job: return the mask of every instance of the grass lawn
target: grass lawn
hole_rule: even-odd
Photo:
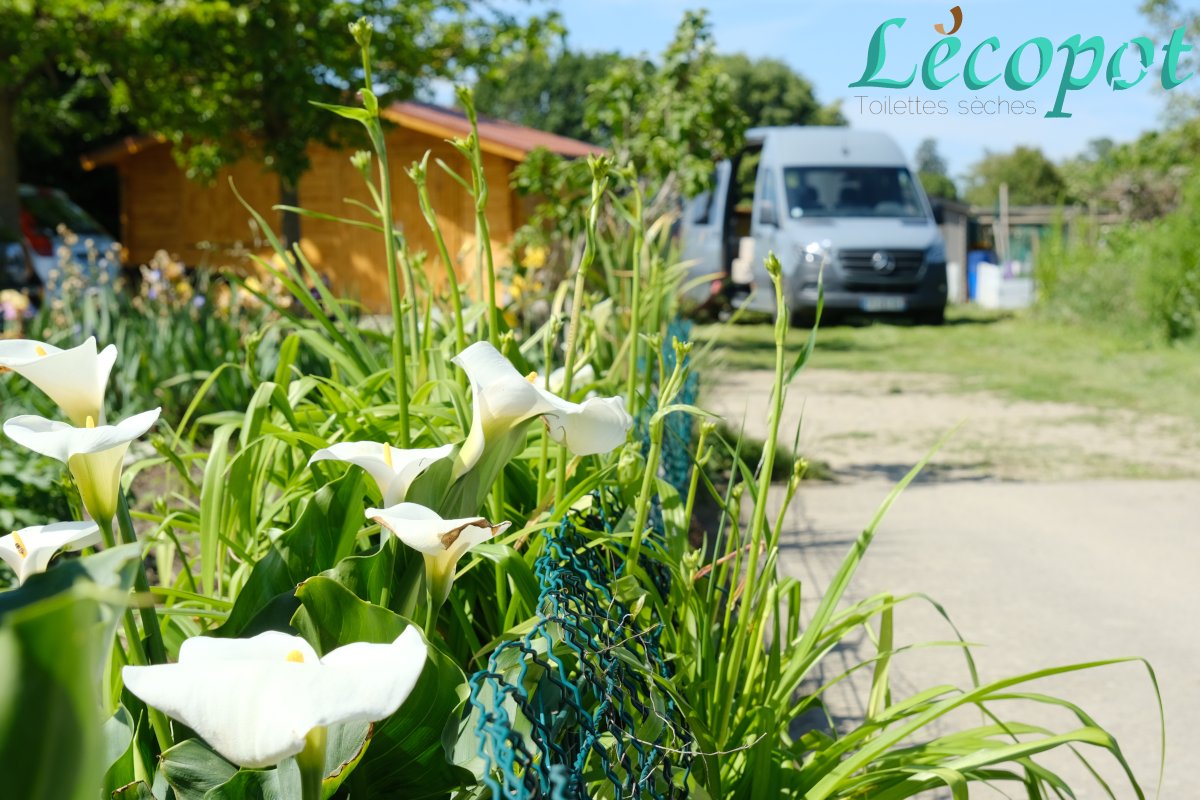
[[[1100,330],[1064,324],[1027,313],[1014,314],[951,307],[944,327],[913,326],[903,323],[838,324],[820,329],[810,368],[937,373],[957,376],[963,391],[987,390],[1019,399],[1078,403],[1103,408],[1120,408],[1177,415],[1200,422],[1200,348],[1135,342]],[[698,342],[713,342],[710,365],[725,369],[771,369],[773,356],[772,326],[766,322],[698,326],[694,334]],[[789,335],[789,345],[799,351],[809,332],[795,329]]]

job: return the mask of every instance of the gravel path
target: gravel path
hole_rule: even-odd
[[[899,477],[950,427],[963,423],[921,480],[906,491],[889,513],[851,588],[849,600],[882,592],[927,594],[943,604],[967,640],[982,645],[974,651],[983,681],[1051,666],[1119,656],[1144,656],[1157,671],[1166,710],[1168,749],[1161,798],[1195,797],[1200,749],[1200,645],[1193,633],[1200,606],[1200,466],[1200,430],[1185,421],[1051,404],[1011,402],[990,395],[957,393],[944,377],[865,374],[814,370],[801,376],[788,403],[788,421],[795,425],[803,414],[800,451],[831,464],[839,481],[805,484],[788,515],[782,566],[815,593],[825,586],[854,538]],[[1159,765],[1159,717],[1145,667],[1127,664],[1046,680],[1029,688],[1072,699],[1115,734],[1149,796],[1153,796]],[[731,374],[706,394],[705,405],[761,436],[770,377],[762,373]],[[961,654],[938,648],[906,654],[894,667],[896,696],[944,683],[969,683]],[[897,614],[898,642],[946,641],[953,635],[929,604],[914,600]],[[861,714],[866,696],[862,684],[848,684],[829,698],[835,715],[847,722]],[[1050,758],[1085,798],[1106,796],[1070,755]],[[1070,716],[1021,707],[1007,716],[1066,731],[1079,726]],[[863,640],[827,661],[829,677],[872,651]],[[1097,759],[1105,777],[1120,778],[1110,759]],[[1111,784],[1118,798],[1135,796],[1118,782]],[[1133,480],[1130,475],[1168,477],[1175,480]],[[978,725],[978,715],[966,715],[956,722]],[[1001,797],[979,788],[971,797]]]

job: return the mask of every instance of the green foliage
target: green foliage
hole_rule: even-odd
[[[1036,147],[1018,146],[1010,153],[987,153],[982,160],[972,166],[967,178],[967,184],[964,197],[973,204],[992,207],[998,202],[1001,184],[1008,184],[1010,205],[1032,205],[1061,203],[1066,199],[1066,185],[1054,164]]]
[[[684,196],[697,195],[707,184],[715,162],[736,152],[746,120],[737,103],[734,81],[723,71],[714,50],[710,25],[704,12],[687,12],[657,66],[627,62],[611,70],[607,77],[589,88],[587,115],[589,125],[607,133],[612,145],[611,150],[618,164],[627,165],[642,179],[660,187],[671,176]]]
[[[938,150],[936,139],[926,138],[919,144],[915,156],[915,167],[920,181],[926,193],[931,197],[958,200],[958,192],[954,181],[949,177],[946,163]]]
[[[333,143],[352,133],[308,101],[341,102],[347,87],[361,80],[363,63],[357,42],[345,33],[352,22],[364,16],[375,21],[374,44],[378,59],[372,66],[375,81],[388,87],[393,98],[409,97],[428,80],[483,66],[518,41],[536,42],[545,22],[537,17],[525,24],[482,3],[439,0],[399,3],[386,0],[329,3],[322,0],[237,0],[225,4],[191,0],[176,3],[138,2],[129,29],[136,33],[118,67],[117,95],[141,128],[169,136],[191,175],[211,179],[218,167],[252,151],[290,187],[308,167],[307,146],[313,142]]]
[[[955,201],[958,197],[957,187],[952,179],[945,175],[927,172],[919,172],[918,177],[927,195],[932,198],[941,198]]]
[[[828,125],[845,125],[846,121],[840,110],[840,101],[827,105],[820,104],[810,81],[799,74],[783,61],[771,58],[751,58],[743,53],[717,57],[718,67],[732,80],[735,102],[746,118],[749,126]]]
[[[88,102],[104,95],[103,86],[95,77],[105,71],[105,44],[115,40],[114,32],[121,27],[125,3],[96,0],[13,0],[5,4],[0,21],[0,109],[0,228],[16,229],[19,204],[17,147],[18,137],[52,148],[54,141],[73,129],[90,126],[103,130],[111,125],[104,114],[94,114],[95,104]],[[24,179],[35,180],[31,173]]]
[[[573,51],[565,48],[549,57],[523,52],[482,76],[474,86],[476,102],[481,113],[584,141],[592,141],[594,133],[586,124],[584,107],[579,98],[586,97],[588,87],[602,80],[622,58],[616,53]]]
[[[1194,222],[1200,210],[1200,191],[1192,184],[1184,190],[1180,207],[1158,220],[1130,222],[1097,230],[1082,220],[1065,235],[1059,232],[1038,262],[1042,309],[1054,316],[1104,327],[1118,326],[1131,336],[1145,340],[1171,342],[1200,339],[1200,232]]]
[[[1060,168],[1069,196],[1078,198],[1091,208],[1101,211],[1117,211],[1130,220],[1148,220],[1158,218],[1175,210],[1183,199],[1182,192],[1200,156],[1200,119],[1193,118],[1162,130],[1145,133],[1132,142],[1117,144],[1107,139],[1093,140],[1085,153],[1063,163]]]

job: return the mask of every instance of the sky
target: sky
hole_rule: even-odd
[[[1064,105],[1070,119],[1044,118],[1054,101],[1067,56],[1056,52],[1047,76],[1026,92],[1013,92],[1001,81],[973,93],[963,87],[961,78],[937,92],[926,88],[919,77],[909,89],[848,88],[863,75],[872,34],[884,20],[903,16],[907,23],[886,33],[887,58],[880,77],[906,78],[940,36],[932,27],[938,22],[950,30],[952,0],[909,0],[886,2],[871,0],[559,0],[540,7],[557,9],[564,19],[570,48],[656,55],[667,45],[685,9],[708,8],[718,51],[782,59],[813,83],[820,102],[842,99],[844,114],[853,128],[888,131],[911,157],[922,139],[935,136],[953,177],[959,178],[988,151],[1005,152],[1020,144],[1038,146],[1055,161],[1082,152],[1090,140],[1105,137],[1124,142],[1161,125],[1167,97],[1159,84],[1166,35],[1157,32],[1137,10],[1138,0],[976,0],[962,3],[961,52],[938,71],[938,75],[959,73],[969,52],[990,35],[998,38],[1002,47],[995,55],[985,50],[979,60],[979,75],[996,74],[1019,44],[1041,35],[1057,46],[1074,34],[1103,37],[1105,64],[1120,44],[1138,35],[1148,35],[1155,44],[1155,61],[1145,81],[1125,91],[1115,92],[1106,84],[1104,68],[1087,89],[1071,92]],[[914,116],[884,113],[880,101],[908,104],[909,98],[946,103],[946,115]],[[1034,103],[1036,114],[970,113],[971,100]],[[1023,55],[1021,73],[1031,78],[1037,71],[1036,47]],[[1130,47],[1123,61],[1128,78],[1137,76],[1136,50]],[[1174,91],[1200,91],[1200,75],[1184,84]],[[1087,73],[1090,59],[1084,54],[1074,68],[1077,74]],[[1193,52],[1183,57],[1183,76],[1197,60]],[[1000,108],[996,102],[975,109],[985,112]],[[958,113],[965,99],[968,113]]]

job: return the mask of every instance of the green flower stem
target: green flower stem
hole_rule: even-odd
[[[455,339],[456,352],[461,352],[467,347],[463,319],[463,306],[457,271],[449,254],[440,225],[430,199],[427,182],[427,164],[430,153],[427,151],[419,164],[414,163],[408,173],[417,188],[419,208],[432,234],[441,260],[446,271],[450,290]],[[460,374],[458,379],[465,385],[465,374]]]
[[[322,784],[325,777],[325,769],[327,730],[324,726],[312,729],[305,737],[305,748],[295,757],[301,775],[301,800],[322,800]]]
[[[384,581],[381,589],[379,605],[384,608],[389,608],[393,581],[392,577],[394,573],[397,544],[396,537],[384,531],[382,534],[384,538],[382,546],[387,552],[388,568],[385,574],[389,576],[389,579]]]
[[[139,613],[149,646],[149,653],[144,649],[134,621],[131,609],[125,609],[124,624],[129,646],[130,661],[136,665],[165,664],[167,660],[163,638],[156,609],[151,606],[139,608]],[[173,746],[174,742],[169,722],[165,716],[157,709],[147,706],[147,713],[161,753]],[[118,492],[117,524],[122,544],[137,542],[137,540],[124,492]],[[134,580],[134,587],[137,594],[151,598],[144,560],[139,557]],[[102,533],[110,541],[113,537],[111,520],[100,525]]]
[[[564,378],[560,396],[570,399],[576,362],[580,322],[587,275],[595,259],[597,250],[596,233],[600,202],[607,187],[610,162],[603,157],[589,159],[592,175],[591,197],[585,234],[585,246],[575,278],[570,317],[565,346]],[[561,513],[560,506],[565,493],[567,464],[568,460],[565,446],[560,446],[555,488],[555,511]],[[549,375],[549,363],[546,368]]]
[[[694,507],[701,473],[709,460],[709,456],[706,452],[706,441],[711,432],[715,430],[715,425],[710,422],[701,423],[695,451],[696,457],[690,476],[688,491],[685,503],[684,520],[690,525],[694,511]]]
[[[548,464],[550,439],[544,433],[540,438],[540,448],[537,475],[537,500],[539,505],[548,502],[549,480]],[[543,349],[543,371],[547,377],[543,386],[548,389],[548,378],[553,360],[554,347],[559,333],[561,324],[556,316],[552,316],[543,329],[542,345]]]
[[[769,577],[765,568],[760,576],[758,569],[765,535],[767,500],[777,447],[778,431],[784,401],[786,340],[788,320],[778,259],[771,252],[766,259],[766,267],[774,285],[778,310],[775,328],[776,357],[775,362],[775,379],[771,397],[768,436],[764,450],[755,495],[755,501],[748,530],[750,549],[746,563],[747,572],[743,591],[738,604],[738,612],[730,657],[726,662],[725,695],[718,694],[725,706],[719,720],[718,741],[733,724],[733,686],[736,679],[741,678],[744,685],[750,685],[754,678],[748,674],[735,675],[733,671],[741,669],[755,631],[752,626],[755,616],[755,599],[760,595],[759,578]]]
[[[629,412],[636,417],[638,411],[637,394],[637,377],[641,320],[642,314],[641,310],[642,254],[645,232],[643,216],[643,198],[640,186],[635,175],[631,181],[633,197],[633,239],[631,259],[631,306],[629,330],[627,340],[630,346],[626,386],[626,400],[629,405]]]
[[[469,158],[475,204],[476,228],[476,256],[477,270],[486,281],[486,297],[481,296],[488,306],[488,340],[494,346],[499,346],[499,311],[496,299],[496,283],[493,252],[491,247],[489,223],[487,219],[488,187],[483,170],[483,160],[477,126],[477,117],[471,93],[460,89],[458,96],[468,117],[471,127]]]
[[[139,609],[143,627],[148,638],[150,663],[162,664],[167,662],[166,652],[156,609],[152,606]],[[135,543],[137,539],[124,493],[120,491],[118,498],[117,523],[122,544]],[[150,597],[149,585],[145,570],[144,560],[139,558],[135,579],[135,590],[140,594]]]
[[[378,160],[379,190],[377,202],[382,224],[385,229],[384,244],[393,326],[392,345],[393,367],[393,380],[396,388],[400,423],[400,447],[407,448],[411,445],[409,413],[407,350],[404,331],[405,321],[401,295],[395,230],[394,225],[390,171],[385,138],[376,107],[374,113],[365,126]],[[418,341],[417,305],[413,301],[414,283],[409,259],[404,259],[405,295],[413,312],[408,321],[411,328],[409,339],[415,347]],[[358,39],[364,65],[370,62],[369,35]],[[366,92],[372,92],[369,68],[364,75]]]
[[[655,480],[661,455],[663,432],[663,426],[660,421],[650,425],[650,449],[647,456],[642,484],[638,495],[633,535],[626,560],[630,568],[636,570],[648,515],[650,498],[655,494]]]
[[[665,429],[666,416],[663,411],[671,405],[683,384],[686,372],[684,365],[687,347],[676,342],[675,346],[677,357],[673,371],[660,387],[658,408],[649,425],[650,448],[646,461],[642,484],[637,500],[634,528],[628,558],[631,568],[636,569],[649,512],[651,498],[657,493],[655,483],[657,477]],[[655,336],[655,351],[661,353],[661,346],[656,342],[660,337]],[[659,354],[659,374],[662,375],[662,358]]]

